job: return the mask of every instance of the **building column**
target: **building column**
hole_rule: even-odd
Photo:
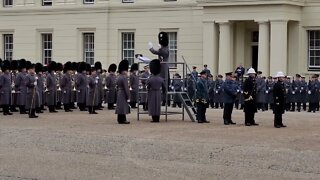
[[[217,36],[218,32],[216,24],[215,25],[214,21],[204,21],[203,24],[203,64],[207,64],[208,65],[208,69],[210,69],[211,73],[213,76],[217,75],[218,65],[218,38]]]
[[[277,21],[272,21],[270,22],[271,26],[270,49],[270,75],[274,75],[279,71],[281,71],[287,74],[287,49],[288,51],[287,44],[287,40],[288,34],[287,29],[288,21],[286,20],[275,20]]]
[[[264,75],[268,76],[270,73],[270,58],[269,54],[270,44],[269,22],[265,21],[266,22],[258,22],[259,24],[259,34],[258,59],[258,70],[263,72]]]
[[[220,28],[219,41],[219,62],[218,73],[221,74],[222,74],[233,71],[233,63],[231,55],[232,48],[231,47],[231,26],[230,22],[222,22],[220,23],[219,24]]]

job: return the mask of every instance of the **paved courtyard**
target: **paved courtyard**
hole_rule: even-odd
[[[261,112],[255,117],[260,127],[243,127],[243,111],[235,110],[233,120],[239,124],[232,126],[222,126],[222,110],[214,110],[210,109],[207,114],[211,124],[198,124],[190,122],[188,116],[184,122],[179,115],[170,116],[169,121],[158,124],[149,123],[149,118],[144,115],[140,121],[136,121],[136,110],[127,118],[131,121],[131,125],[118,125],[115,118],[114,111],[103,110],[97,115],[90,115],[85,112],[81,112],[50,114],[41,114],[39,119],[29,119],[24,115],[5,116],[0,115],[0,179],[17,179],[21,180],[42,179],[86,179],[90,180],[99,179],[136,179],[140,180],[161,179],[169,180],[176,179],[296,179],[320,179],[320,113],[287,113],[284,117],[287,128],[277,129],[273,128],[272,112]]]

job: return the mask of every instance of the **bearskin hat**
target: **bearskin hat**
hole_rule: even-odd
[[[72,70],[72,63],[69,61],[65,63],[63,67],[63,71],[66,72],[67,71]]]
[[[153,75],[157,75],[160,74],[161,70],[161,66],[160,61],[161,60],[155,59],[151,61],[149,65],[150,69],[150,71]]]
[[[102,65],[100,61],[95,62],[95,65],[94,66],[96,70],[102,70]]]
[[[116,72],[117,68],[117,65],[115,64],[111,64],[108,69],[109,74],[111,72]]]
[[[56,67],[57,65],[55,61],[51,61],[48,66],[48,72],[51,73],[51,72],[56,70]]]
[[[139,70],[139,65],[136,63],[135,63],[131,65],[130,72],[137,71]]]
[[[84,62],[80,62],[78,68],[78,72],[81,73],[84,71],[86,71],[86,66],[88,65]]]
[[[42,72],[47,72],[48,70],[48,66],[47,65],[43,65]]]
[[[43,65],[40,63],[36,63],[35,66],[35,72],[38,73],[43,71]]]
[[[87,72],[91,72],[91,65],[88,63],[86,63],[86,70]]]
[[[11,63],[11,70],[17,70],[18,68],[18,61],[16,60],[12,60]]]
[[[169,43],[168,34],[165,32],[160,32],[158,35],[159,44],[165,47],[167,47]]]
[[[119,64],[118,68],[118,72],[121,73],[124,71],[128,71],[129,67],[129,63],[128,60],[122,60]]]
[[[24,59],[20,59],[18,65],[18,69],[20,70],[26,68],[26,60]]]
[[[62,71],[63,70],[63,66],[62,63],[57,63],[56,66],[56,71]]]
[[[7,70],[10,70],[10,65],[11,65],[10,61],[6,60],[4,60],[2,64],[1,68],[3,72]]]
[[[31,69],[35,67],[30,61],[26,61],[26,68],[27,70]]]
[[[0,68],[2,68],[3,62],[1,58],[0,59]]]
[[[76,62],[72,62],[71,66],[71,70],[76,71],[78,70],[78,63]]]

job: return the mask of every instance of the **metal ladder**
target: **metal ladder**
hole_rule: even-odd
[[[195,106],[193,105],[192,101],[186,92],[177,92],[177,95],[178,93],[180,99],[183,104],[183,107],[186,111],[189,116],[189,118],[190,118],[192,122],[196,122],[196,118],[197,110]]]

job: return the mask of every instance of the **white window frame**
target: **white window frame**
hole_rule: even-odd
[[[83,0],[83,4],[94,4],[95,2],[95,0]]]
[[[9,60],[11,61],[13,57],[13,34],[3,34],[3,42],[4,58],[5,60]]]
[[[3,0],[3,7],[13,7],[14,0]],[[8,3],[11,2],[11,4]]]
[[[53,4],[53,0],[42,0],[42,6],[52,6]],[[50,3],[51,4],[46,4],[46,3]]]
[[[126,59],[128,60],[130,65],[134,63],[135,55],[135,32],[131,31],[127,31],[125,32],[121,32],[121,51],[122,59]]]
[[[94,41],[95,36],[94,32],[86,32],[84,33],[83,34],[83,61],[92,65],[94,64],[95,54],[94,49],[95,39]]]
[[[53,37],[52,33],[41,33],[41,45],[42,59],[42,63],[44,64],[48,64],[51,60],[52,62],[53,48]]]
[[[309,30],[308,33],[308,69],[311,70],[320,70],[320,30]],[[312,39],[310,38],[313,37]],[[311,34],[312,33],[314,34]],[[319,62],[316,62],[317,61]]]
[[[176,63],[177,61],[178,45],[177,47],[178,43],[178,32],[176,31],[169,31],[168,33],[167,31],[169,42],[168,46],[169,50],[169,58],[168,62],[172,63]],[[170,64],[170,67],[175,68],[178,66],[174,64]]]

